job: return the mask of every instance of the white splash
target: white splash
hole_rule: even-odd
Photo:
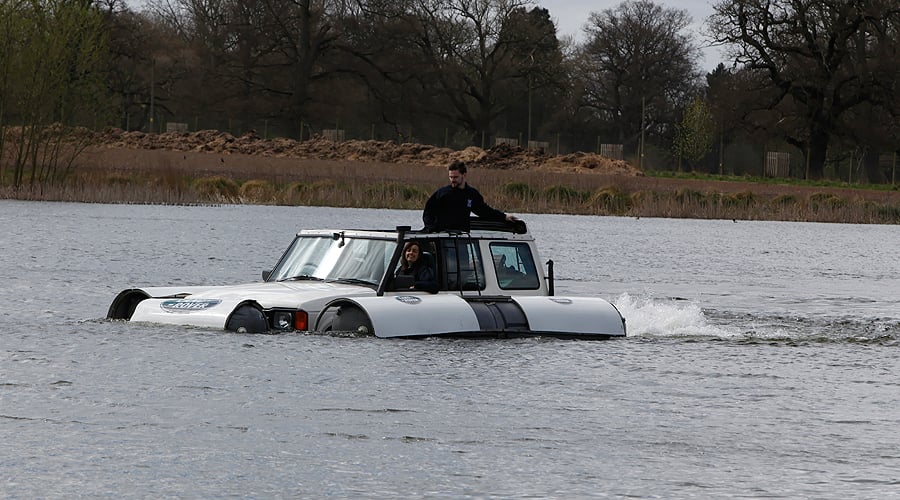
[[[699,305],[690,301],[647,297],[637,298],[625,293],[613,300],[615,305],[626,320],[627,332],[628,337],[672,337],[695,336],[725,337],[731,338],[737,335],[721,326],[710,324]]]

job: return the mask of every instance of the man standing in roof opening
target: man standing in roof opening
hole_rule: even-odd
[[[459,230],[468,231],[470,213],[474,213],[484,219],[494,221],[515,221],[519,219],[495,209],[486,204],[481,194],[474,188],[468,185],[466,181],[467,168],[464,162],[455,159],[448,165],[448,171],[450,184],[439,189],[433,193],[426,203],[423,213],[424,229],[429,232],[449,230]]]

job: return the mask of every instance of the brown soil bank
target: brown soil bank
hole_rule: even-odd
[[[900,192],[894,191],[648,177],[626,162],[586,153],[555,156],[508,146],[498,146],[488,150],[472,147],[460,151],[431,146],[378,141],[333,142],[319,138],[302,142],[284,139],[264,140],[251,133],[240,137],[218,132],[150,134],[114,131],[97,135],[94,146],[81,154],[70,184],[50,189],[0,193],[7,197],[98,202],[162,203],[249,203],[394,208],[420,208],[433,190],[446,183],[446,165],[453,159],[465,160],[470,167],[469,181],[495,206],[514,213],[561,213],[663,217],[875,223],[900,223]]]

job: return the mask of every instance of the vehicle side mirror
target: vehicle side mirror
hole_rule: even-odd
[[[268,280],[272,273],[272,270],[263,270],[262,273],[262,277],[263,281],[268,281]]]

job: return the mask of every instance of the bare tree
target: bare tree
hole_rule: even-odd
[[[395,31],[401,52],[412,54],[415,73],[391,72],[408,87],[415,81],[417,94],[423,102],[436,104],[428,107],[431,114],[454,121],[472,135],[473,142],[484,144],[494,132],[496,119],[529,89],[526,85],[510,86],[512,82],[525,82],[530,76],[536,82],[542,54],[541,44],[546,44],[546,33],[533,27],[526,14],[527,0],[409,0],[392,3],[370,2],[372,10],[386,21],[394,20],[404,28]],[[514,87],[519,93],[509,94]]]
[[[567,47],[557,39],[557,31],[548,10],[537,7],[530,10],[520,9],[514,12],[503,28],[502,38],[511,38],[510,59],[519,76],[501,83],[500,90],[509,100],[504,118],[512,124],[506,126],[511,130],[519,130],[527,142],[544,132],[545,127],[550,125],[566,93],[571,75],[564,51]]]
[[[17,188],[26,184],[31,187],[60,180],[67,174],[77,156],[86,144],[82,135],[73,133],[73,126],[88,124],[96,117],[104,121],[106,47],[102,15],[90,2],[35,2],[0,2],[0,71],[0,130],[4,136],[0,153],[0,161],[10,159],[13,170],[12,183]]]
[[[307,113],[310,103],[327,90],[327,85],[320,83],[329,78],[333,69],[326,59],[341,36],[341,18],[350,3],[345,0],[154,0],[151,4],[155,13],[166,20],[167,24],[179,33],[198,59],[193,73],[202,72],[198,90],[217,90],[215,99],[208,103],[223,112],[242,116],[257,115],[282,117],[300,123]],[[320,92],[315,90],[315,85],[321,85]]]
[[[685,30],[692,21],[686,10],[665,8],[649,0],[627,1],[612,9],[591,13],[585,32],[588,38],[580,53],[580,77],[584,91],[583,105],[591,110],[598,121],[611,125],[610,135],[622,143],[635,144],[643,132],[672,130],[677,118],[675,110],[679,104],[686,103],[695,91],[699,75],[697,68],[699,51]]]
[[[843,118],[854,108],[866,102],[878,101],[886,94],[882,68],[885,60],[877,55],[880,43],[888,43],[883,26],[895,22],[900,13],[900,5],[894,0],[725,0],[715,6],[715,13],[710,19],[710,27],[718,42],[728,46],[736,64],[766,77],[771,84],[771,91],[764,93],[769,98],[759,103],[759,108],[777,111],[783,115],[769,131],[781,133],[788,142],[807,152],[809,177],[820,178],[823,174],[829,145]],[[787,119],[794,125],[785,127]]]

